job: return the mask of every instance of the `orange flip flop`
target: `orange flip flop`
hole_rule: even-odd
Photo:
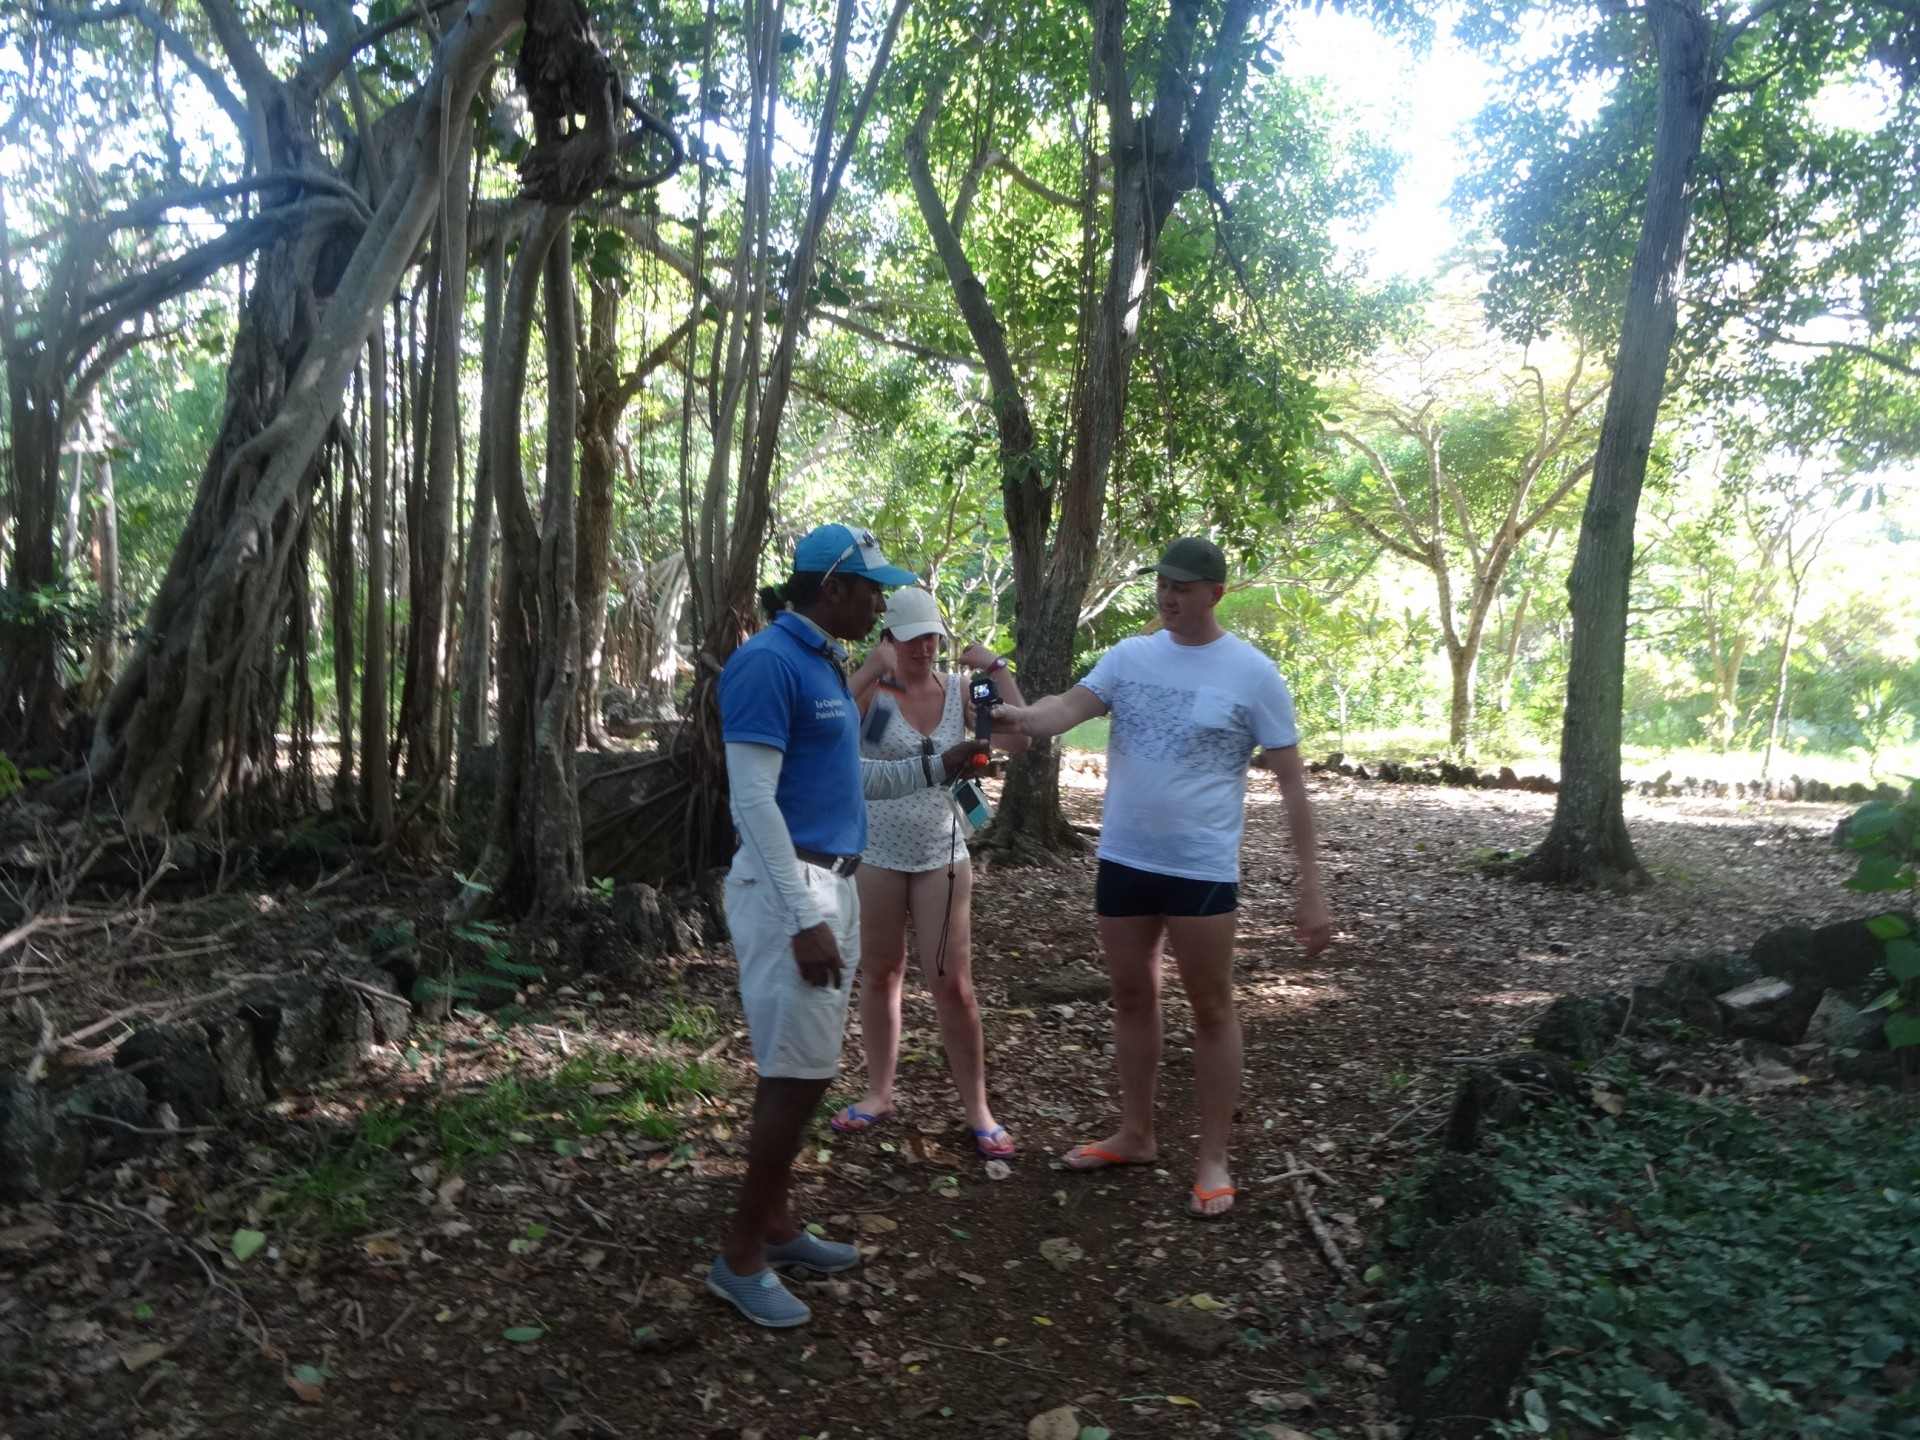
[[[1197,1207],[1222,1197],[1235,1197],[1238,1191],[1233,1185],[1222,1186],[1212,1190],[1202,1190],[1197,1183],[1192,1186],[1190,1198],[1185,1208],[1187,1215],[1192,1219],[1207,1221],[1222,1219],[1232,1211],[1232,1205],[1217,1212],[1207,1212]]]
[[[1062,1162],[1070,1171],[1089,1172],[1109,1168],[1148,1166],[1157,1163],[1157,1159],[1140,1159],[1124,1156],[1089,1143],[1076,1146],[1062,1157]],[[1076,1163],[1076,1159],[1090,1159],[1095,1163]]]

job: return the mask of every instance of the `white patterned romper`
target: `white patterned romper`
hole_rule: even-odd
[[[868,800],[869,835],[862,861],[867,865],[914,874],[944,868],[954,861],[967,861],[968,853],[946,786],[939,786],[896,799]],[[939,723],[931,736],[924,737],[909,724],[885,691],[877,692],[873,704],[887,706],[892,713],[877,742],[863,741],[862,755],[886,761],[922,756],[930,739],[934,765],[943,751],[968,739],[965,680],[950,673],[944,677],[946,697]]]

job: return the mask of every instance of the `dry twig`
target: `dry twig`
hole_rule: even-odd
[[[1312,1201],[1312,1192],[1305,1179],[1296,1177],[1293,1182],[1296,1201],[1304,1221],[1317,1242],[1325,1259],[1346,1285],[1358,1287],[1359,1278],[1318,1215]],[[1285,1157],[1290,1170],[1296,1168],[1296,1161],[1289,1151]]]
[[[411,1316],[421,1303],[419,1299],[415,1298],[411,1300],[397,1317],[382,1333],[379,1339],[379,1344],[388,1345],[391,1341],[392,1337]]]
[[[91,1201],[79,1202],[85,1207],[104,1214],[118,1213],[143,1223],[155,1230],[177,1248],[192,1258],[205,1277],[209,1290],[230,1298],[236,1306],[236,1327],[265,1354],[271,1351],[269,1331],[257,1311],[235,1285],[216,1275],[205,1258],[191,1242],[170,1230],[164,1223],[144,1211],[127,1206],[115,1200],[110,1207]],[[251,1320],[254,1333],[249,1333],[239,1320]]]
[[[169,1138],[188,1135],[217,1133],[219,1127],[197,1126],[169,1128],[142,1127],[112,1116],[81,1110],[80,1117],[90,1121],[115,1127],[137,1134]]]
[[[1446,1098],[1448,1092],[1442,1091],[1422,1102],[1411,1110],[1405,1113],[1384,1132],[1375,1143],[1382,1143],[1409,1120],[1423,1112],[1442,1099]]]
[[[235,993],[245,981],[263,977],[246,976],[231,981],[220,989],[188,1000],[156,1014],[149,1005],[139,1004],[125,1007],[91,1024],[60,1038],[55,1044],[56,1049],[75,1048],[83,1041],[133,1017],[146,1016],[156,1022],[168,1020]]]
[[[1044,1374],[1061,1374],[1061,1371],[1028,1363],[999,1352],[934,1340],[907,1334],[904,1338],[911,1342],[978,1356]]]
[[[4,953],[42,929],[71,925],[91,923],[90,917],[68,916],[51,916],[40,914],[28,918],[0,937],[0,954]]]
[[[37,1000],[29,1000],[27,1008],[38,1018],[39,1034],[32,1055],[24,1071],[25,1082],[29,1085],[36,1084],[45,1070],[49,1056],[54,1048],[53,1024],[51,1019]]]

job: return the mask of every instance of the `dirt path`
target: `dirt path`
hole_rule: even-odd
[[[725,1098],[697,1108],[676,1145],[610,1132],[572,1147],[526,1139],[466,1168],[453,1186],[428,1157],[358,1232],[313,1240],[258,1218],[265,1245],[241,1263],[229,1237],[284,1180],[302,1132],[379,1094],[417,1085],[419,1060],[387,1055],[332,1093],[129,1161],[63,1204],[0,1211],[0,1437],[444,1436],[881,1437],[1022,1437],[1032,1416],[1065,1404],[1118,1437],[1231,1435],[1273,1421],[1349,1437],[1382,1435],[1385,1334],[1327,1310],[1340,1294],[1280,1181],[1288,1151],[1325,1171],[1318,1206],[1357,1262],[1388,1183],[1429,1145],[1454,1074],[1447,1059],[1509,1049],[1552,995],[1648,979],[1671,959],[1744,947],[1772,925],[1856,913],[1827,840],[1838,808],[1629,799],[1629,821],[1659,887],[1623,901],[1508,886],[1479,876],[1476,857],[1529,844],[1543,831],[1552,801],[1532,795],[1313,781],[1340,940],[1320,962],[1303,964],[1288,932],[1287,859],[1277,801],[1257,786],[1248,828],[1241,978],[1250,1062],[1235,1156],[1240,1201],[1229,1222],[1199,1225],[1179,1214],[1192,1153],[1184,1009],[1170,981],[1161,1167],[1093,1176],[1062,1173],[1049,1157],[1106,1129],[1114,1110],[1102,1003],[1008,1003],[1036,979],[1094,969],[1090,863],[981,877],[975,937],[998,1112],[1022,1146],[1005,1179],[991,1179],[953,1116],[924,993],[909,990],[901,1120],[853,1141],[822,1131],[803,1168],[802,1203],[833,1235],[859,1235],[872,1258],[845,1279],[800,1285],[817,1321],[799,1334],[754,1333],[699,1289],[738,1163],[737,1107]],[[506,1033],[478,1026],[447,1049],[468,1066],[550,1067],[583,1043],[632,1044],[636,1010],[609,989],[586,1021]],[[1139,1300],[1231,1325],[1225,1349],[1201,1359],[1128,1321]],[[687,963],[679,992],[738,1024],[723,952]],[[1089,825],[1097,819],[1097,778],[1075,771],[1069,801]],[[745,1094],[744,1047],[733,1041],[716,1058],[739,1068]]]

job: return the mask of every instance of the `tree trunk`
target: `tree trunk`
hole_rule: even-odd
[[[390,436],[386,332],[384,322],[375,325],[367,346],[368,364],[369,432],[367,440],[367,537],[366,552],[365,657],[362,717],[362,797],[370,841],[379,845],[393,835],[394,817],[388,730],[389,690],[388,600],[391,582],[389,556]]]
[[[60,574],[70,582],[73,574],[81,527],[87,452],[92,447],[76,444],[72,449],[71,477],[68,483],[62,525],[61,561]]]
[[[0,747],[17,758],[51,754],[58,743],[62,719],[55,617],[38,612],[28,599],[58,585],[53,532],[61,488],[60,453],[65,426],[61,412],[64,396],[45,382],[46,356],[25,354],[9,344],[7,359],[10,417],[9,449],[9,503],[13,542],[8,586],[18,599],[0,623]]]
[[[1449,721],[1449,746],[1456,756],[1466,755],[1474,717],[1475,681],[1479,648],[1460,644],[1448,646],[1451,677],[1451,691]]]
[[[111,456],[104,448],[96,459],[96,501],[92,520],[91,561],[93,576],[101,605],[101,626],[92,648],[89,673],[81,701],[90,710],[98,705],[109,691],[120,662],[119,633],[122,626],[116,492]]]
[[[482,348],[482,432],[475,468],[475,492],[467,547],[459,676],[459,698],[456,746],[461,787],[467,786],[471,757],[488,739],[488,700],[492,683],[492,643],[493,631],[492,568],[495,484],[491,468],[496,464],[487,419],[497,402],[498,378],[495,367],[499,347],[505,279],[505,232],[501,227],[490,240],[485,261]]]
[[[413,601],[409,614],[406,666],[400,721],[400,736],[408,779],[424,791],[426,812],[443,814],[450,778],[449,757],[442,753],[443,709],[448,697],[450,610],[454,572],[453,533],[461,423],[461,339],[465,321],[468,263],[468,189],[471,125],[457,124],[457,143],[445,171],[445,188],[435,228],[436,287],[430,311],[429,376],[425,391],[426,462],[416,529],[409,532],[417,567],[409,578]]]
[[[494,406],[484,417],[500,532],[501,563],[497,655],[498,694],[494,783],[486,844],[473,869],[478,884],[464,896],[459,909],[469,914],[486,906],[491,893],[515,911],[535,902],[541,861],[533,851],[541,823],[538,807],[543,784],[536,747],[544,712],[540,699],[541,662],[535,651],[542,633],[543,533],[552,509],[538,526],[525,492],[519,418],[524,397],[535,302],[548,256],[569,224],[568,209],[540,206],[522,242],[505,292],[498,353],[488,364],[496,378]],[[550,412],[559,392],[557,376],[549,375]]]
[[[807,202],[784,275],[779,325],[763,382],[757,373],[763,351],[762,318],[769,300],[771,162],[782,39],[777,9],[762,9],[749,50],[756,120],[747,149],[748,218],[735,266],[734,322],[728,328],[727,392],[714,431],[715,456],[703,502],[700,533],[707,548],[689,557],[705,627],[688,716],[689,815],[681,863],[693,875],[724,860],[732,839],[717,694],[719,670],[755,625],[757,584],[771,506],[771,478],[791,387],[798,342],[811,312],[805,298],[811,290],[823,233],[890,58],[908,0],[894,0],[861,91],[849,111],[844,136],[838,132],[855,7],[851,0],[839,0],[814,143]],[[739,417],[741,461],[733,496],[733,522],[721,542],[718,521],[734,415]],[[738,322],[743,310],[749,317],[744,335]]]
[[[1658,57],[1659,95],[1651,173],[1595,467],[1568,589],[1573,628],[1555,818],[1543,842],[1516,870],[1524,878],[1607,888],[1633,887],[1647,881],[1625,826],[1620,779],[1625,656],[1635,519],[1672,348],[1694,189],[1692,173],[1714,97],[1713,37],[1694,0],[1654,0],[1647,11]]]
[[[355,488],[353,482],[355,463],[350,432],[336,435],[327,471],[329,515],[327,573],[336,699],[337,751],[333,790],[335,808],[348,813],[357,812],[354,750],[355,600],[358,578],[355,565]]]
[[[0,616],[0,746],[16,759],[51,760],[58,754],[65,717],[59,665],[59,613],[41,610],[36,598],[54,591],[62,580],[53,534],[62,508],[61,452],[78,397],[69,392],[70,308],[94,272],[95,245],[75,239],[60,250],[38,314],[22,313],[9,226],[0,220],[0,351],[4,351],[8,400],[7,506],[12,545],[5,576],[15,601]]]
[[[582,734],[594,749],[608,749],[608,739],[601,723],[600,694],[612,560],[612,528],[616,472],[616,431],[626,402],[619,372],[617,325],[622,288],[612,277],[592,276],[589,285],[590,302],[586,344],[580,371],[580,473],[577,596],[581,625],[582,682],[580,688]]]
[[[1763,781],[1770,778],[1770,769],[1775,747],[1784,732],[1791,652],[1795,637],[1798,609],[1801,599],[1802,587],[1797,576],[1783,631],[1766,743],[1764,748],[1761,775]]]
[[[581,662],[581,620],[577,595],[577,526],[574,451],[579,404],[576,319],[569,211],[547,259],[545,277],[548,399],[546,469],[538,577],[539,634],[532,761],[533,823],[521,843],[532,865],[533,913],[562,915],[576,907],[586,887],[575,773],[579,733],[577,709]]]

